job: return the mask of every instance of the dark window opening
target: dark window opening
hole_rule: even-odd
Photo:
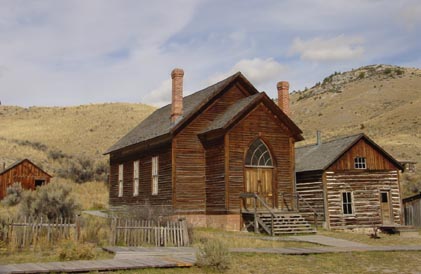
[[[386,192],[382,192],[381,195],[381,202],[383,203],[387,203],[388,201],[388,194]]]
[[[352,196],[351,192],[343,192],[342,195],[343,209],[343,213],[346,214],[351,214],[353,213],[352,206]]]
[[[357,169],[366,169],[366,158],[364,157],[355,157],[354,162],[354,167]]]
[[[35,187],[39,187],[45,184],[45,180],[35,180]]]

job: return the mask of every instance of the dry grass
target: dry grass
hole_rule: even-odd
[[[230,269],[223,273],[232,274],[244,273],[247,274],[258,274],[289,273],[293,274],[298,273],[366,273],[419,273],[421,270],[421,259],[420,252],[356,252],[352,253],[325,254],[300,256],[292,255],[256,254],[248,253],[240,254],[236,253],[232,254],[232,264]],[[129,271],[121,271],[116,273],[143,273],[147,274],[174,273],[180,274],[201,273],[220,273],[208,269],[193,267],[192,268],[158,269],[152,269]]]
[[[107,184],[103,182],[90,182],[79,184],[73,182],[69,180],[65,180],[71,187],[73,196],[81,205],[83,210],[102,210],[108,208],[108,194],[109,192]]]
[[[63,168],[64,164],[48,156],[50,151],[61,151],[69,156],[77,158],[87,158],[94,161],[105,161],[108,157],[101,155],[105,150],[151,113],[155,108],[142,104],[132,104],[116,103],[114,104],[106,104],[86,105],[71,107],[34,107],[26,108],[11,106],[0,106],[0,149],[0,162],[12,163],[23,158],[29,158],[46,169],[46,171],[54,175],[59,168]],[[35,145],[40,143],[45,148],[40,148]]]
[[[398,245],[421,245],[421,235],[417,237],[403,237],[397,234],[390,234],[380,233],[378,234],[380,238],[376,239],[370,238],[369,233],[366,234],[362,233],[342,231],[330,231],[322,230],[318,232],[318,234],[336,238],[343,239],[352,241],[362,243],[369,245],[381,246]]]
[[[249,247],[264,248],[297,247],[311,247],[318,246],[315,244],[303,242],[289,241],[277,241],[271,240],[267,237],[261,237],[263,235],[246,232],[231,232],[214,229],[206,228],[198,228],[194,230],[193,238],[194,236],[194,246],[197,246],[208,239],[216,239],[220,241],[229,248],[238,248]]]

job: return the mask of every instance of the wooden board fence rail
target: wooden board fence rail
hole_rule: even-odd
[[[167,222],[163,224],[158,225],[154,222],[150,220],[127,219],[113,218],[111,221],[110,245],[137,246],[151,245],[158,246],[188,246],[190,241],[189,240],[187,225],[186,221]]]
[[[74,223],[71,219],[65,218],[58,218],[54,221],[41,218],[24,217],[17,220],[10,219],[0,225],[0,240],[4,241],[5,243],[14,245],[15,247],[22,248],[33,246],[35,246],[41,242],[39,241],[45,241],[50,244],[54,244],[58,241],[65,239],[72,239],[79,240],[80,226],[79,218],[76,218]]]

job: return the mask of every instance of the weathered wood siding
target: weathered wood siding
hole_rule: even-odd
[[[323,171],[309,171],[307,172],[300,172],[296,174],[296,192],[300,195],[299,204],[299,210],[302,214],[308,221],[313,222],[314,218],[313,210],[317,211],[318,217],[318,221],[325,221],[324,193],[323,186]]]
[[[417,227],[421,227],[421,198],[418,198],[407,202],[406,203],[404,199],[405,222],[405,225],[408,225]]]
[[[175,165],[173,177],[175,181],[174,205],[178,212],[201,213],[205,213],[206,207],[206,161],[205,150],[202,143],[198,137],[198,133],[202,132],[219,113],[223,113],[228,107],[240,99],[246,97],[247,92],[243,90],[239,85],[235,85],[223,92],[220,97],[197,117],[186,127],[173,138],[173,146]]]
[[[380,191],[389,191],[392,207],[393,222],[397,224],[401,224],[401,200],[399,186],[399,177],[398,170],[380,171],[332,171],[326,171],[327,204],[330,223],[331,228],[371,227],[382,223],[380,203]],[[343,214],[342,203],[342,192],[352,192],[353,198],[353,209],[354,211],[352,215],[347,215]]]
[[[207,214],[221,214],[226,212],[225,202],[226,200],[225,194],[226,190],[225,183],[225,160],[224,139],[212,142],[207,145],[208,147],[205,152],[206,156],[206,210]]]
[[[292,200],[290,195],[293,193],[293,172],[294,168],[293,153],[294,145],[291,138],[288,134],[288,129],[262,104],[260,104],[232,129],[228,134],[228,139],[225,144],[228,151],[229,162],[228,169],[228,194],[227,207],[231,213],[239,213],[241,204],[239,197],[241,192],[245,192],[244,179],[244,163],[245,155],[251,143],[257,138],[261,138],[266,144],[271,151],[275,166],[274,170],[273,183],[274,203],[275,207],[285,208],[287,207],[292,208]],[[289,194],[289,197],[283,196],[283,192]],[[286,197],[284,202],[283,197]]]
[[[365,157],[366,159],[367,170],[394,170],[397,168],[377,150],[375,149],[368,143],[363,139],[361,139],[349,150],[337,160],[334,164],[329,167],[329,170],[350,170],[354,169],[354,157]]]
[[[151,205],[172,205],[172,185],[171,176],[172,172],[171,159],[171,147],[169,145],[157,149],[153,149],[139,154],[134,153],[123,156],[119,156],[115,154],[111,154],[110,161],[110,185],[109,202],[110,206],[138,205],[147,203]],[[152,195],[152,156],[158,156],[158,195]],[[133,188],[134,184],[133,173],[133,162],[139,160],[139,196],[133,196]],[[119,164],[123,164],[123,196],[118,198],[118,169]]]
[[[25,160],[18,165],[12,168],[4,173],[0,175],[0,200],[6,196],[6,189],[14,183],[16,182],[21,183],[22,189],[28,189],[35,190],[35,180],[44,180],[46,184],[50,182],[50,176],[45,172],[36,166],[29,161]]]

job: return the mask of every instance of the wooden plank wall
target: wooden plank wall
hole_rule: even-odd
[[[232,87],[228,90],[184,129],[174,138],[173,142],[175,157],[175,171],[174,178],[176,183],[175,190],[175,206],[179,212],[201,213],[205,213],[206,205],[206,184],[205,180],[206,172],[205,168],[206,164],[205,150],[197,134],[202,132],[218,114],[223,112],[231,105],[238,100],[245,97],[247,93],[237,85]]]
[[[378,151],[363,139],[362,139],[356,144],[340,158],[328,169],[331,170],[350,170],[354,169],[354,158],[359,156],[367,158],[366,159],[367,170],[393,170],[397,168],[386,158]]]
[[[418,199],[404,203],[405,211],[405,225],[408,225],[417,227],[421,227],[421,199]]]
[[[240,209],[240,201],[239,197],[240,193],[245,191],[244,184],[244,158],[250,144],[257,138],[262,138],[271,151],[273,159],[275,163],[273,188],[275,200],[275,207],[279,206],[282,197],[281,193],[293,194],[293,160],[290,156],[293,148],[293,143],[288,135],[288,129],[261,103],[244,119],[237,124],[229,133],[229,183],[228,196],[229,212],[238,213]],[[292,208],[292,199],[288,203]]]
[[[206,210],[207,214],[218,214],[225,213],[226,211],[225,203],[226,199],[225,194],[226,189],[225,186],[225,162],[224,158],[225,153],[224,146],[224,139],[209,143],[205,153],[206,153]]]
[[[296,192],[300,195],[299,206],[300,213],[302,212],[305,217],[309,222],[313,223],[314,219],[314,214],[309,205],[317,212],[318,216],[318,221],[325,221],[325,214],[323,190],[323,171],[310,171],[308,172],[300,172],[296,174]],[[307,203],[302,200],[304,199]]]
[[[110,184],[109,203],[111,207],[113,206],[134,205],[143,204],[147,201],[151,205],[170,205],[172,204],[171,159],[171,149],[170,145],[168,145],[158,149],[150,150],[145,154],[130,154],[132,155],[117,158],[111,155],[110,164]],[[152,195],[152,156],[158,156],[158,195]],[[140,162],[139,195],[137,196],[133,196],[133,162],[137,160]],[[121,162],[124,166],[123,171],[123,197],[118,197],[118,167]]]
[[[344,171],[326,171],[327,200],[330,224],[331,228],[371,227],[382,223],[380,205],[380,190],[386,190],[390,191],[390,196],[392,204],[392,213],[394,223],[401,224],[401,199],[399,189],[399,175],[397,170],[389,171],[374,171],[366,172]],[[352,191],[353,195],[354,215],[344,215],[342,209],[342,198],[341,193],[347,191]]]
[[[26,160],[14,167],[0,176],[0,199],[4,198],[6,194],[6,189],[14,183],[20,181],[22,188],[34,190],[35,188],[35,180],[45,180],[45,184],[50,182],[50,176],[29,161]]]

